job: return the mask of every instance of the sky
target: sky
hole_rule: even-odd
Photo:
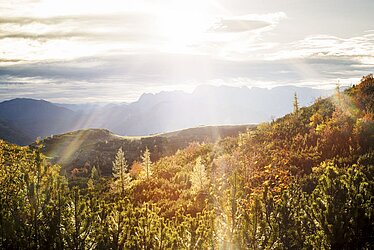
[[[362,76],[374,72],[374,1],[370,0],[160,0],[63,0],[0,0],[0,100],[22,97],[42,99],[65,103],[106,102],[130,102],[136,100],[143,93],[154,93],[162,91],[182,90],[190,92],[197,86],[202,84],[259,87],[270,87],[286,85],[309,86],[317,88],[331,88],[339,84],[344,86],[356,83]]]

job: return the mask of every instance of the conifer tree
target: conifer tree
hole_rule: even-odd
[[[89,189],[93,189],[95,184],[99,179],[99,174],[95,166],[93,166],[91,170],[91,174],[89,179],[87,183],[87,185]]]
[[[299,109],[299,105],[298,98],[296,92],[294,94],[293,108],[293,112],[294,114],[298,114]]]
[[[91,210],[87,199],[83,196],[78,188],[74,187],[71,191],[69,196],[70,201],[68,205],[68,212],[66,215],[69,219],[63,221],[63,226],[66,231],[65,237],[65,241],[69,249],[91,249],[94,243],[93,241],[93,237],[90,237],[93,232],[94,225],[93,220],[94,213]]]
[[[205,167],[201,162],[201,157],[198,157],[196,161],[196,163],[191,174],[191,187],[194,192],[198,192],[204,189],[208,183],[208,179]]]
[[[91,170],[91,179],[95,180],[95,181],[99,179],[100,177],[99,173],[96,167],[94,165]]]
[[[130,181],[130,177],[128,173],[128,168],[127,161],[126,161],[122,147],[120,147],[115,157],[115,161],[113,162],[113,166],[112,171],[114,178],[116,178],[121,188],[121,194],[123,195],[125,191],[126,185],[127,187]]]
[[[150,157],[150,152],[148,148],[147,147],[143,154],[141,158],[142,158],[142,164],[141,164],[146,174],[146,179],[148,180],[152,174],[152,163]]]

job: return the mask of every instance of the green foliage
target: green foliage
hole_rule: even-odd
[[[314,218],[313,222],[315,230],[315,234],[309,236],[307,240],[313,247],[318,246],[327,249],[349,249],[356,248],[363,249],[370,246],[372,242],[373,222],[373,193],[374,183],[372,179],[373,166],[364,167],[355,165],[342,169],[337,168],[336,166],[328,165],[318,181],[318,184],[309,198],[309,205],[307,210]]]
[[[60,227],[66,207],[67,184],[65,179],[59,175],[59,166],[46,165],[44,157],[40,153],[40,146],[39,145],[34,149],[22,148],[7,144],[1,141],[0,144],[0,188],[0,248],[35,248],[45,246],[54,245],[57,247],[63,245],[63,229]]]

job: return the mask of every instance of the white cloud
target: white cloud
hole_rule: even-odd
[[[348,38],[344,38],[328,35],[321,35],[309,36],[302,40],[283,45],[280,51],[270,54],[268,58],[274,60],[297,58],[318,57],[342,57],[354,59],[364,64],[374,64],[374,31],[368,31],[361,36],[356,36]]]
[[[274,26],[278,24],[280,20],[287,18],[286,14],[283,12],[275,12],[277,13],[262,14],[264,15],[254,14],[250,14],[242,16],[238,16],[224,17],[220,18],[217,22],[214,23],[210,30],[213,32],[245,32],[259,29],[264,28],[270,26]]]
[[[54,5],[48,16],[35,14],[53,3],[49,1],[38,3],[30,3],[35,5],[29,16],[11,15],[3,15],[0,19],[0,44],[2,51],[0,65],[15,63],[33,62],[51,60],[73,59],[90,56],[99,56],[109,54],[113,51],[130,54],[147,52],[164,53],[206,54],[216,57],[235,59],[242,59],[251,55],[258,50],[263,50],[274,46],[274,43],[265,42],[261,40],[262,34],[273,29],[281,20],[286,18],[286,14],[282,12],[263,14],[251,14],[238,16],[224,15],[217,15],[213,13],[195,10],[195,6],[190,6],[186,9],[179,8],[170,10],[164,9],[151,11],[149,7],[137,8],[132,11],[127,10],[120,12],[123,6],[119,5],[119,10],[112,8],[112,14],[108,9],[95,13],[84,10],[82,15],[77,15],[76,10],[59,9],[59,5]],[[73,8],[81,9],[79,4]]]
[[[313,26],[313,32],[308,33],[311,28],[310,21],[316,16],[305,10],[284,4],[264,5],[262,1],[232,1],[212,0],[168,1],[126,0],[86,1],[74,0],[6,1],[0,0],[0,98],[22,95],[41,98],[50,95],[54,98],[66,98],[70,95],[78,100],[86,98],[133,100],[143,92],[167,89],[187,89],[203,83],[216,83],[229,85],[270,86],[293,84],[326,86],[336,83],[337,79],[348,82],[374,70],[374,30],[356,31],[352,37],[336,34],[337,27],[327,20],[316,20],[327,24],[320,30]]]

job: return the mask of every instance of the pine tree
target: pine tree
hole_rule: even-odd
[[[146,179],[148,180],[152,174],[152,163],[150,157],[150,152],[148,148],[147,147],[143,154],[142,159],[142,164],[141,164],[146,174]]]
[[[98,171],[96,167],[94,165],[91,170],[91,179],[95,180],[95,181],[99,180],[100,176]]]
[[[65,237],[65,241],[68,249],[91,249],[94,244],[92,234],[94,231],[94,222],[93,218],[95,214],[93,212],[90,208],[89,202],[85,196],[81,194],[80,190],[76,187],[71,190],[69,199],[70,201],[68,205],[68,213],[65,215],[70,219],[63,220],[63,227],[66,231]]]
[[[91,170],[91,174],[89,180],[88,179],[87,185],[89,189],[93,189],[95,185],[99,179],[99,174],[95,166],[93,166]]]
[[[340,83],[338,82],[335,87],[334,95],[335,99],[335,104],[338,109],[342,109],[343,108],[342,106],[343,102],[342,101],[342,96],[343,98],[340,88]]]
[[[120,147],[115,157],[115,161],[113,162],[113,166],[112,171],[114,178],[116,178],[120,185],[121,189],[121,192],[122,196],[125,192],[125,189],[128,185],[130,181],[130,177],[128,173],[128,166],[123,152],[122,147]]]
[[[299,105],[298,98],[296,92],[294,94],[293,108],[293,112],[294,114],[298,114],[299,110]]]
[[[196,163],[191,174],[191,187],[193,191],[194,192],[198,192],[204,189],[208,183],[208,179],[205,167],[201,162],[201,157],[198,157],[196,161]]]

